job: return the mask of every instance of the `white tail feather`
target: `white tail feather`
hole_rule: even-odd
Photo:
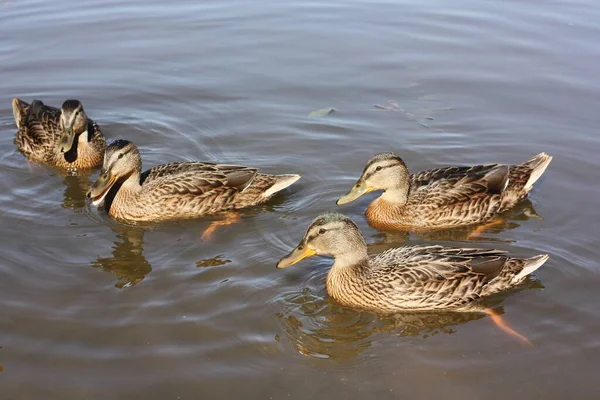
[[[262,198],[269,198],[278,192],[288,187],[297,181],[302,176],[294,174],[290,174],[288,175],[277,175],[278,180],[268,189],[263,193]]]
[[[530,166],[533,170],[527,182],[524,187],[525,191],[529,191],[537,180],[542,176],[552,159],[552,156],[545,153],[540,153],[524,164]]]
[[[530,258],[525,261],[525,265],[523,269],[512,279],[512,284],[516,284],[522,281],[525,277],[533,272],[539,268],[549,259],[549,255],[545,254]]]

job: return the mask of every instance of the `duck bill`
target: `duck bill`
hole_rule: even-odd
[[[374,189],[368,186],[363,183],[359,186],[360,180],[348,193],[338,199],[336,203],[337,205],[341,205],[349,203],[357,199],[363,195],[367,193],[372,192]]]
[[[71,150],[73,146],[74,142],[75,136],[74,130],[71,128],[65,128],[62,133],[60,139],[59,146],[61,153],[65,153]]]
[[[313,257],[311,256],[317,255],[315,251],[304,245],[301,249],[299,245],[290,253],[284,257],[278,262],[277,267],[279,269],[286,268],[293,265],[306,258]]]
[[[93,205],[97,206],[101,204],[109,191],[116,181],[116,177],[109,173],[106,174],[101,174],[99,178],[93,183],[89,190],[87,195],[91,200]]]

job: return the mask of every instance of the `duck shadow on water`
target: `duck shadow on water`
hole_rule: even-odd
[[[275,315],[282,323],[282,329],[289,341],[300,354],[311,357],[342,361],[355,358],[367,349],[382,336],[395,336],[400,339],[413,337],[425,340],[443,334],[452,335],[460,331],[462,326],[470,322],[486,318],[483,312],[433,312],[401,313],[393,315],[378,315],[373,313],[353,310],[339,305],[327,297],[313,293],[307,288],[301,292],[289,293],[283,296],[283,310]],[[513,292],[531,289],[544,288],[540,281],[529,279],[517,289],[488,297],[481,305],[492,309],[499,314],[505,314],[501,302]],[[489,326],[494,327],[493,323],[489,320]],[[482,339],[482,347],[486,343]]]
[[[484,242],[509,243],[513,241],[489,235],[497,235],[507,230],[511,230],[520,227],[523,222],[532,219],[544,219],[536,212],[532,203],[529,199],[525,199],[511,209],[506,211],[498,216],[493,226],[487,227],[481,234],[474,236],[472,235],[475,229],[482,225],[477,225],[430,231],[417,232],[413,231],[412,234],[427,241],[459,241]],[[411,232],[407,231],[385,231],[371,236],[377,239],[376,243],[369,245],[369,251],[382,251],[389,248],[389,244],[400,245],[409,241]]]

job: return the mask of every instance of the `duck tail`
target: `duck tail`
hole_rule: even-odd
[[[27,112],[30,105],[16,97],[12,101],[12,106],[14,118],[18,129],[20,129],[24,124],[27,118]]]
[[[521,165],[529,167],[532,171],[524,187],[525,192],[529,192],[535,183],[543,174],[550,163],[553,157],[545,153],[540,153],[533,157]]]
[[[540,255],[523,260],[523,268],[511,279],[511,284],[515,285],[519,283],[525,279],[525,277],[529,275],[535,271],[543,265],[549,258],[549,254],[543,254],[545,255]]]
[[[288,187],[294,183],[302,177],[296,174],[287,174],[285,175],[275,175],[273,184],[262,194],[263,199],[268,199],[278,192]]]

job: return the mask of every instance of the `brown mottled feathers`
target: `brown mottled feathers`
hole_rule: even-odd
[[[533,184],[541,175],[551,160],[550,156],[542,153],[522,164],[509,166],[497,164],[481,165],[466,167],[450,167],[419,172],[410,176],[410,187],[407,202],[401,206],[386,202],[380,198],[372,202],[367,209],[366,216],[372,226],[378,229],[408,228],[425,230],[486,222],[498,214],[512,207],[527,196]]]
[[[61,111],[57,108],[45,105],[42,101],[35,100],[30,104],[16,98],[13,101],[13,112],[18,130],[14,141],[19,151],[32,161],[48,164],[58,168],[70,170],[87,169],[99,167],[102,163],[106,143],[98,125],[93,120],[88,120],[88,133],[82,145],[76,141],[71,150],[65,153],[60,153],[58,149],[61,133],[59,123]]]
[[[53,157],[55,146],[59,139],[60,135],[58,123],[60,115],[60,110],[50,106],[45,106],[40,100],[34,100],[30,105],[16,98],[15,102],[19,107],[13,107],[13,111],[15,115],[15,120],[19,129],[15,138],[15,143],[23,154],[31,158],[36,161],[45,162]]]
[[[108,213],[118,218],[140,221],[151,221],[192,218],[240,209],[264,203],[276,192],[286,187],[298,178],[297,176],[259,174],[256,168],[242,166],[196,162],[180,162],[157,166],[143,173],[140,178],[140,192],[130,193],[127,189],[118,191]],[[291,180],[271,194],[268,191],[277,184],[286,180]]]
[[[451,167],[442,169],[425,171],[411,176],[411,187],[409,201],[414,204],[421,204],[432,203],[438,206],[444,206],[468,201],[479,195],[492,194],[501,194],[508,177],[508,166],[484,165],[472,167]]]
[[[149,190],[155,189],[163,195],[200,195],[215,190],[220,190],[226,188],[239,190],[243,190],[256,175],[258,170],[250,167],[230,165],[205,163],[199,162],[175,162],[154,167],[147,171],[142,176],[142,184]],[[165,181],[170,184],[164,185]]]
[[[465,310],[474,309],[474,303],[483,297],[509,288],[520,282],[524,278],[515,278],[528,265],[538,259],[520,259],[508,257],[504,251],[489,249],[455,248],[434,245],[430,246],[410,246],[392,249],[369,258],[367,264],[331,269],[327,289],[329,294],[343,304],[383,312],[419,311],[440,309]]]

